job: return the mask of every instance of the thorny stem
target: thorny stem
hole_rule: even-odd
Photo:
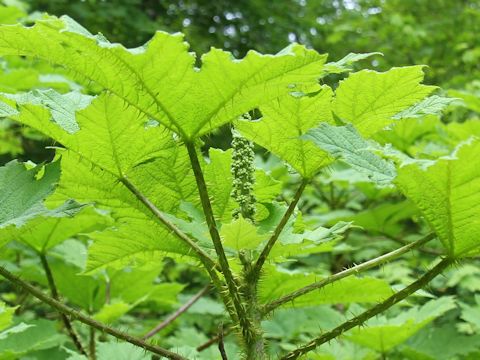
[[[218,257],[220,266],[225,279],[230,297],[233,303],[237,317],[237,319],[231,319],[239,322],[244,338],[248,338],[251,327],[251,323],[247,317],[240,296],[238,289],[226,256],[216,224],[205,181],[195,146],[194,142],[185,142],[196,181],[199,194],[206,221],[208,226],[210,235],[216,252]]]
[[[129,191],[133,193],[139,201],[143,203],[155,216],[158,220],[173,232],[176,236],[187,244],[199,257],[206,266],[211,269],[215,269],[220,270],[214,260],[202,249],[195,243],[195,241],[188,236],[177,227],[177,226],[167,219],[161,211],[143,194],[125,177],[119,179],[121,183],[125,185]]]
[[[177,310],[172,314],[142,337],[143,340],[146,340],[152,337],[163,329],[169,325],[184,313],[204,295],[209,291],[210,285],[207,285],[200,291],[196,294]]]
[[[125,177],[119,179],[120,182],[126,186],[129,191],[133,193],[139,201],[143,203],[156,217],[159,221],[172,231],[182,240],[189,245],[198,256],[203,265],[217,289],[220,293],[227,310],[232,318],[235,319],[234,311],[226,296],[223,295],[223,283],[217,275],[216,270],[222,272],[222,270],[214,260],[189,237],[179,229],[175,224],[171,223],[155,205],[143,194]]]
[[[282,305],[310,292],[320,289],[327,285],[354,274],[356,274],[385,263],[415,248],[419,247],[435,238],[435,234],[429,234],[416,241],[378,257],[352,267],[330,276],[284,296],[276,300],[265,305],[262,310],[262,314],[265,315]]]
[[[44,303],[64,314],[74,320],[77,320],[91,327],[142,348],[160,356],[164,356],[168,359],[177,360],[187,360],[186,358],[163,348],[146,342],[141,339],[115,329],[107,325],[97,321],[81,312],[70,307],[47,295],[42,291],[12,274],[4,268],[0,266],[0,275],[21,288]]]
[[[454,261],[449,258],[444,258],[434,267],[417,280],[402,290],[394,294],[384,301],[337,327],[332,330],[327,332],[312,340],[308,343],[292,351],[280,359],[283,360],[293,360],[313,350],[319,346],[339,336],[345,332],[357,326],[362,324],[371,318],[385,311],[397,303],[404,299],[418,290],[422,288],[449,266]]]
[[[254,266],[253,271],[255,282],[257,282],[260,276],[260,273],[263,266],[268,257],[271,250],[275,244],[288,221],[293,213],[298,202],[305,188],[309,181],[308,179],[303,179],[299,187],[296,192],[292,201],[274,231],[274,232],[263,249],[261,253]]]
[[[77,349],[80,353],[87,356],[87,353],[83,346],[79,337],[68,318],[64,313],[60,312],[60,317],[70,338]],[[51,269],[46,258],[45,254],[41,253],[39,255],[44,271],[46,275],[50,291],[53,298],[58,301],[59,297],[58,292]]]
[[[251,332],[250,330],[251,336],[248,341],[245,342],[246,354],[246,359],[251,360],[262,360],[266,358],[265,349],[265,341],[263,335],[263,330],[261,326],[262,317],[258,302],[256,280],[254,279],[252,255],[250,251],[244,250],[239,252],[239,258],[243,268],[243,278],[241,290],[246,305],[245,306],[247,313],[252,325]]]

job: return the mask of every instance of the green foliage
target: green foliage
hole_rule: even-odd
[[[323,122],[318,128],[312,130],[302,137],[305,139],[311,140],[320,148],[328,152],[332,157],[341,159],[348,164],[354,169],[367,176],[369,181],[373,181],[379,185],[388,185],[395,178],[396,174],[394,165],[372,152],[373,145],[360,136],[356,129],[351,124],[344,127],[338,126],[332,126]]]
[[[339,84],[333,104],[333,109],[338,118],[345,122],[352,123],[363,136],[369,137],[391,123],[394,116],[422,100],[436,88],[420,84],[424,76],[421,66],[411,66],[413,67],[394,68],[384,73],[380,73],[364,70],[353,74]]]
[[[188,139],[204,134],[230,121],[253,108],[287,93],[289,85],[295,84],[301,88],[315,86],[315,74],[321,70],[327,57],[297,45],[290,46],[275,56],[264,56],[252,51],[241,61],[233,61],[230,54],[214,48],[202,57],[202,71],[195,70],[195,56],[188,52],[188,46],[179,34],[174,35],[158,32],[145,47],[128,50],[121,46],[111,44],[102,36],[94,36],[68,17],[58,18],[51,17],[37,22],[33,28],[20,26],[3,29],[0,51],[3,55],[17,55],[34,56],[63,66],[82,78],[94,81],[123,100],[125,105],[129,104],[147,116],[158,120],[161,124]],[[159,57],[155,55],[159,52],[166,55]],[[132,93],[130,89],[143,89]],[[228,82],[222,81],[225,76],[229,78]],[[145,72],[146,63],[150,71]]]
[[[413,308],[405,311],[393,319],[378,318],[367,323],[365,328],[359,328],[352,331],[345,337],[349,340],[371,348],[381,353],[386,353],[411,337],[421,329],[438,317],[455,307],[455,303],[453,299],[448,297],[438,299],[429,301],[420,308]]]
[[[247,137],[256,143],[262,146],[288,163],[303,176],[308,178],[313,176],[320,168],[332,162],[327,154],[301,139],[300,137],[320,122],[332,122],[332,117],[330,109],[330,104],[332,96],[332,90],[328,87],[324,87],[317,93],[298,97],[290,96],[262,107],[262,121],[249,122],[244,120],[236,122],[236,127]]]
[[[399,187],[411,201],[415,203],[431,226],[435,230],[450,256],[456,257],[471,256],[478,254],[479,248],[478,240],[475,234],[480,230],[480,223],[476,216],[478,203],[477,197],[480,193],[480,171],[475,165],[475,160],[480,149],[480,144],[477,140],[473,140],[469,143],[461,144],[451,156],[439,159],[434,163],[414,163],[400,167],[396,181]]]
[[[438,357],[429,334],[458,339],[466,349],[452,349],[448,354],[461,360],[478,354],[478,298],[471,295],[480,288],[476,263],[480,251],[478,214],[480,175],[476,163],[480,150],[477,127],[475,92],[453,94],[464,102],[433,92],[438,88],[422,84],[424,74],[422,65],[398,67],[382,72],[367,69],[358,71],[358,62],[378,53],[352,53],[340,60],[327,63],[327,56],[294,43],[273,56],[250,51],[241,60],[215,47],[197,60],[182,35],[158,31],[144,46],[130,49],[92,34],[70,18],[46,16],[29,25],[0,26],[0,54],[7,56],[12,67],[19,55],[51,63],[52,69],[75,79],[81,86],[67,80],[68,86],[39,86],[34,75],[22,70],[7,71],[1,80],[0,111],[9,129],[18,126],[41,134],[55,149],[55,158],[43,165],[15,160],[0,168],[0,236],[2,276],[42,302],[33,301],[6,282],[0,283],[0,358],[140,359],[151,358],[142,348],[171,359],[215,359],[223,357],[214,347],[203,350],[201,344],[218,335],[220,346],[233,359],[263,360],[267,358],[364,359],[383,357],[421,359]],[[233,139],[224,150],[209,145],[224,128],[233,127]],[[453,276],[434,279],[445,267],[469,257],[470,267],[449,270]],[[394,305],[413,294],[409,311]],[[27,78],[24,87],[13,85],[21,74]],[[466,110],[468,121],[454,121]],[[453,287],[459,298],[444,296]],[[116,344],[106,333],[127,342]],[[449,115],[449,124],[443,122],[443,114]],[[128,336],[114,328],[128,329]]]
[[[253,220],[255,215],[256,209],[255,203],[256,199],[253,193],[255,181],[255,168],[253,162],[254,162],[255,154],[253,150],[253,143],[244,138],[234,130],[233,134],[232,145],[233,150],[231,167],[233,182],[232,196],[236,201],[240,207],[235,211],[234,217],[238,217],[240,215],[246,219]]]

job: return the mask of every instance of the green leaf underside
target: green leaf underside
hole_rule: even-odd
[[[363,302],[368,303],[381,301],[394,293],[391,287],[383,280],[370,277],[349,277],[338,281],[323,288],[304,295],[297,298],[292,302],[287,303],[282,306],[303,307],[324,304],[348,303]],[[259,299],[265,303],[275,300],[285,295],[302,287],[321,280],[323,277],[313,274],[290,273],[277,271],[274,267],[267,267],[259,285]]]
[[[0,246],[14,239],[18,239],[21,234],[31,231],[42,222],[54,222],[61,221],[76,214],[81,209],[80,205],[72,201],[66,201],[56,208],[50,209],[44,205],[44,200],[52,193],[60,175],[60,167],[58,162],[45,166],[43,174],[38,173],[42,171],[42,167],[38,166],[28,169],[22,164],[16,161],[13,161],[0,168]]]
[[[453,103],[458,101],[458,99],[445,97],[441,96],[433,95],[426,98],[420,102],[407,109],[400,112],[392,117],[394,120],[409,118],[416,118],[421,117],[427,115],[438,115],[449,105]]]
[[[379,52],[373,52],[371,53],[349,53],[343,58],[335,62],[330,62],[325,65],[325,69],[327,73],[332,74],[338,74],[350,71],[353,64],[357,62],[368,58],[375,55],[384,55]]]
[[[23,105],[27,104],[40,105],[51,110],[52,121],[56,123],[66,131],[71,134],[79,130],[78,125],[75,120],[75,112],[84,109],[90,104],[92,97],[76,92],[61,94],[51,89],[45,90],[34,90],[28,93],[14,94],[2,94],[8,99],[12,99],[18,104]],[[9,116],[13,115],[13,111],[9,111],[2,107],[0,113],[3,116]]]
[[[46,197],[53,191],[55,183],[59,180],[60,168],[58,163],[54,163],[45,168],[45,172],[40,179],[35,179],[41,169],[40,166],[27,170],[25,165],[15,161],[13,161],[0,168],[0,229],[10,225],[22,226],[28,220],[40,214],[48,212],[43,203]]]
[[[243,60],[236,60],[227,52],[215,49],[202,56],[202,65],[200,69],[195,68],[195,55],[188,52],[188,44],[183,41],[183,35],[159,32],[144,46],[129,50],[118,44],[111,44],[101,36],[93,36],[68,17],[50,17],[36,22],[33,27],[15,26],[0,26],[0,55],[22,55],[43,59],[65,67],[81,78],[92,80],[123,99],[130,105],[186,138],[192,138],[206,133],[267,102],[287,94],[292,88],[305,89],[315,89],[317,80],[321,74],[326,57],[295,43],[276,55],[262,55],[251,50]]]
[[[395,182],[399,188],[420,210],[422,214],[443,243],[450,257],[461,257],[479,254],[480,242],[477,236],[480,232],[480,219],[478,215],[480,211],[480,168],[478,164],[478,154],[480,154],[480,141],[476,139],[460,145],[452,156],[438,159],[435,163],[427,165],[420,163],[409,164],[398,169],[398,176]]]
[[[322,167],[328,165],[332,160],[327,154],[310,143],[300,138],[305,133],[322,122],[333,122],[330,103],[332,98],[332,90],[325,85],[318,93],[300,97],[290,96],[261,107],[263,117],[257,121],[236,121],[236,127],[244,136],[258,144],[287,162],[305,178],[310,178]]]
[[[358,131],[365,137],[369,137],[393,122],[392,117],[421,101],[437,87],[420,84],[424,77],[423,66],[411,66],[409,67],[394,68],[382,73],[369,70],[363,70],[352,74],[346,79],[341,81],[336,91],[336,95],[333,104],[333,111],[342,120],[353,124]]]
[[[371,181],[381,186],[389,185],[396,176],[395,167],[392,162],[384,159],[374,153],[371,149],[374,144],[362,138],[353,125],[339,126],[333,126],[322,122],[318,128],[310,130],[307,134],[302,137],[305,139],[312,140],[318,147],[326,151],[336,158],[339,158],[356,170],[368,176]]]

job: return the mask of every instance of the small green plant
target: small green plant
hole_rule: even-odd
[[[229,318],[217,335],[221,358],[228,358],[222,338],[234,332],[242,358],[257,360],[270,358],[297,359],[370,320],[419,290],[456,261],[479,254],[480,169],[477,165],[480,141],[474,138],[456,143],[452,154],[432,159],[412,157],[391,146],[383,146],[379,136],[384,129],[408,119],[440,113],[452,100],[431,93],[437,88],[423,84],[422,66],[394,68],[385,72],[366,70],[352,72],[353,63],[376,54],[351,54],[339,61],[327,63],[327,56],[294,44],[275,55],[262,55],[251,50],[241,61],[215,48],[197,60],[179,34],[158,33],[143,47],[128,49],[91,34],[68,17],[48,17],[31,26],[0,26],[0,54],[37,58],[65,68],[80,82],[96,83],[102,90],[93,96],[78,92],[59,93],[51,89],[19,94],[1,94],[0,115],[52,138],[57,149],[56,160],[44,166],[11,162],[0,169],[0,246],[17,239],[40,257],[52,295],[48,295],[1,267],[0,274],[28,293],[57,310],[78,353],[95,358],[95,329],[172,360],[196,357],[151,343],[146,340],[164,328],[163,324],[141,339],[106,325],[129,310],[129,303],[111,303],[112,292],[121,297],[121,288],[112,288],[119,277],[124,284],[137,285],[121,271],[128,267],[158,268],[166,256],[182,264],[198,265],[211,284],[197,298],[209,291],[220,299]],[[300,274],[291,272],[304,256],[331,251],[352,228],[350,222],[339,222],[327,228],[304,222],[298,206],[305,192],[340,162],[364,183],[379,191],[403,194],[413,203],[429,228],[419,226],[417,234],[399,248],[323,278],[311,273]],[[262,324],[276,309],[302,303],[308,305],[346,303],[377,303],[329,330],[289,348],[270,350]],[[48,263],[52,248],[79,234],[87,234],[89,244],[87,262],[79,267],[82,273],[106,278],[102,291],[107,310],[91,315],[100,308],[94,300],[84,306],[89,315],[63,303]],[[424,246],[437,238],[444,247],[428,271],[397,292],[381,279],[356,276]],[[203,149],[202,137],[227,126],[233,126],[233,150]],[[254,143],[277,157],[285,169],[281,182],[255,161]],[[93,341],[88,349],[71,323],[77,320],[91,327]],[[412,329],[416,331],[452,306],[446,304],[433,316],[423,316]],[[254,110],[262,116],[254,120],[245,115]],[[363,341],[360,335],[350,332],[350,338]],[[336,193],[324,199],[334,202]]]

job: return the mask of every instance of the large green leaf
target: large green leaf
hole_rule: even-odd
[[[33,27],[15,26],[0,26],[0,55],[22,55],[43,59],[63,66],[79,77],[92,80],[109,90],[146,115],[187,138],[203,134],[234,119],[242,114],[263,104],[286,94],[294,88],[312,88],[321,74],[327,56],[297,45],[292,45],[276,55],[262,55],[251,50],[242,61],[234,59],[230,53],[215,48],[201,57],[202,65],[200,69],[195,68],[195,55],[189,52],[181,34],[170,34],[159,32],[144,46],[129,50],[118,44],[111,44],[102,35],[93,36],[85,29],[68,17],[50,17],[37,21]]]
[[[400,190],[419,208],[422,214],[443,243],[449,256],[456,257],[461,257],[478,254],[480,247],[480,242],[478,236],[480,232],[480,220],[478,216],[480,209],[480,168],[478,164],[478,155],[480,151],[480,140],[473,140],[459,146],[452,156],[440,158],[435,163],[429,162],[416,162],[398,168],[398,176],[395,181]]]
[[[251,222],[240,217],[240,218],[235,220],[228,224],[224,224],[221,229],[221,235],[225,246],[238,251],[244,249],[256,249],[261,243],[267,239],[267,236],[264,234],[257,234],[257,228]]]
[[[353,124],[363,136],[369,137],[389,124],[393,122],[392,117],[421,101],[435,89],[435,87],[420,84],[424,76],[421,66],[412,66],[408,67],[394,68],[382,73],[369,70],[364,70],[352,74],[346,79],[341,81],[336,91],[336,96],[333,103],[333,109],[336,115],[342,120]]]
[[[246,137],[270,151],[287,162],[304,177],[310,178],[322,167],[329,164],[332,160],[327,153],[319,149],[312,144],[299,137],[309,130],[317,126],[322,122],[333,122],[330,105],[333,91],[325,85],[320,92],[306,96],[290,96],[261,107],[263,117],[257,121],[238,121],[235,126]]]
[[[128,177],[131,182],[161,210],[175,214],[182,201],[195,202],[195,183],[186,151],[165,129],[149,121],[147,117],[115,95],[108,93],[104,93],[92,101],[89,106],[80,110],[75,108],[75,117],[69,115],[68,119],[80,129],[72,133],[66,130],[75,128],[70,124],[54,122],[54,112],[58,107],[58,102],[51,102],[49,110],[39,105],[26,104],[24,100],[17,97],[11,97],[4,100],[11,105],[15,104],[20,112],[10,118],[42,132],[67,147],[68,151],[62,151],[62,173],[60,183],[54,197],[58,201],[73,198],[83,203],[94,203],[99,207],[109,210],[117,222],[115,228],[91,235],[96,240],[89,251],[88,270],[94,270],[107,265],[123,265],[134,259],[157,259],[169,252],[186,255],[189,249],[163,225],[158,222],[151,213],[119,180]]]
[[[113,176],[96,167],[92,168],[91,163],[72,152],[67,152],[62,154],[62,177],[55,196],[59,198],[72,197],[84,202],[93,201],[100,207],[110,210],[117,221],[116,226],[105,231],[89,234],[95,240],[90,248],[87,266],[88,271],[96,270],[106,266],[122,267],[128,264],[134,264],[138,261],[156,261],[168,254],[173,255],[183,255],[190,254],[188,247],[176,237],[164,226],[158,222],[148,210]],[[167,195],[162,203],[161,193],[153,192],[159,197],[154,201],[160,209],[174,210],[175,205]],[[78,173],[89,174],[85,177],[79,177]],[[157,171],[167,172],[159,167]],[[159,183],[160,189],[166,184]],[[176,192],[174,196],[180,196]]]

